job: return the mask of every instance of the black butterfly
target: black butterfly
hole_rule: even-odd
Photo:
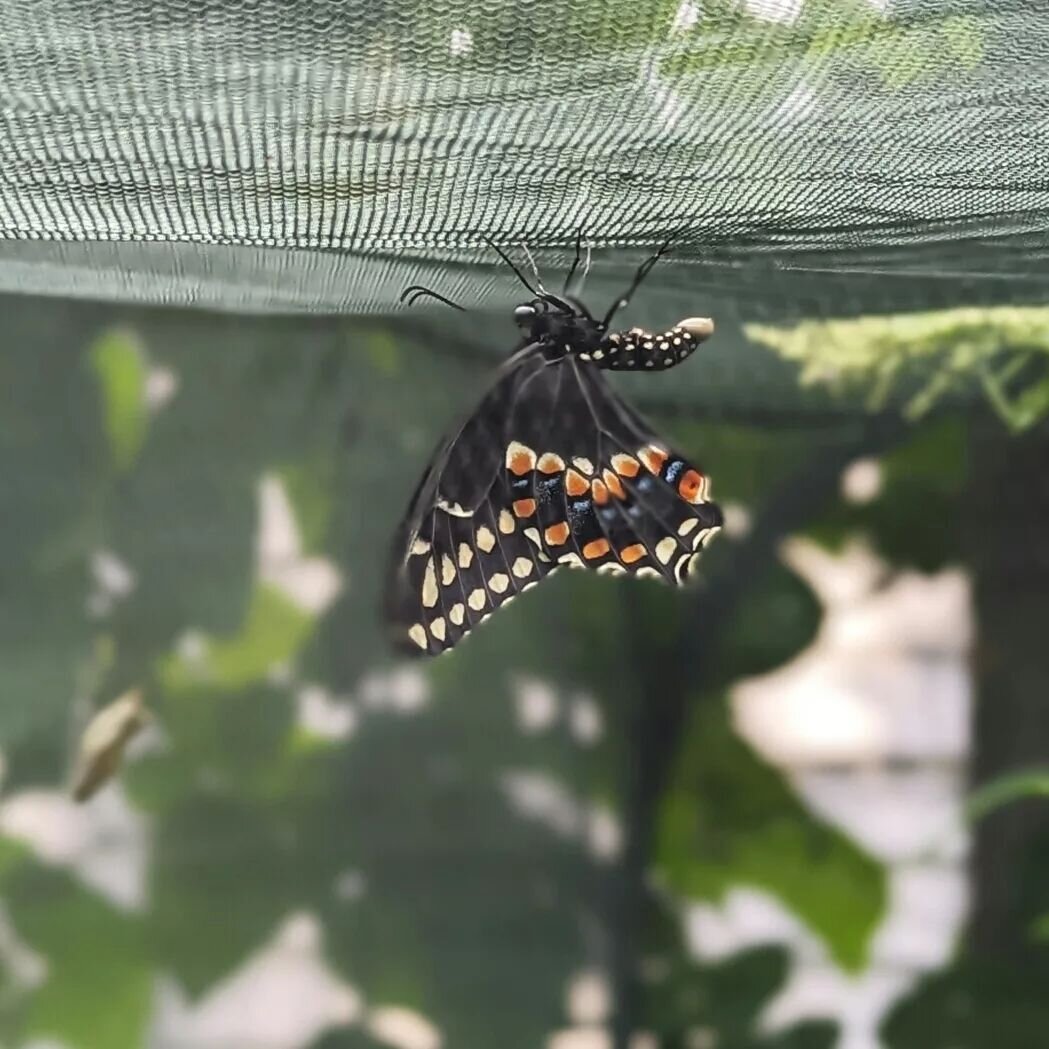
[[[648,424],[608,387],[601,370],[663,370],[684,361],[714,330],[709,318],[690,318],[657,335],[637,329],[609,333],[609,323],[667,249],[666,244],[639,268],[631,285],[599,322],[567,289],[579,264],[579,250],[560,297],[530,284],[504,253],[492,245],[534,296],[513,311],[524,337],[472,414],[439,446],[418,486],[396,538],[387,588],[387,615],[397,646],[417,655],[445,652],[492,612],[563,565],[684,582],[695,567],[700,551],[723,522],[719,507],[709,500],[706,476],[654,435]],[[428,295],[461,309],[438,294],[414,285],[404,295]]]

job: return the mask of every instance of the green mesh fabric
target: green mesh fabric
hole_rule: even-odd
[[[678,260],[662,269],[662,292],[693,312],[698,298],[720,317],[831,314],[984,301],[1037,301],[1044,295],[1049,12],[1037,6],[951,0],[887,5],[856,0],[679,0],[564,3],[560,0],[231,2],[227,0],[4,0],[0,55],[5,127],[0,140],[0,289],[237,309],[372,313],[390,311],[405,283],[420,279],[472,304],[510,300],[513,282],[483,246],[482,236],[529,244],[543,266],[563,264],[580,230],[597,251],[590,294],[612,294],[644,249],[676,231]]]

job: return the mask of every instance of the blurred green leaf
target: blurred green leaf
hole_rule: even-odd
[[[842,393],[865,389],[869,410],[884,409],[893,393],[906,395],[905,413],[915,420],[941,402],[982,382],[1002,419],[1015,428],[1027,428],[1049,412],[1045,391],[1049,377],[1042,373],[1018,378],[1020,388],[1007,396],[996,370],[1009,375],[1012,360],[1026,361],[1032,354],[1049,355],[1049,310],[1043,307],[1011,307],[970,308],[845,319],[805,321],[788,328],[754,324],[745,326],[746,334],[802,366],[801,381],[806,384],[825,385]]]
[[[115,466],[120,472],[128,469],[137,457],[146,437],[148,418],[145,396],[146,366],[142,351],[134,335],[123,329],[114,329],[102,335],[89,349],[89,359],[100,386],[103,404],[103,418]]]
[[[708,701],[697,707],[661,807],[656,850],[657,866],[671,888],[690,898],[718,900],[733,886],[752,885],[777,897],[826,942],[836,962],[851,970],[859,970],[865,962],[870,938],[885,910],[887,891],[884,869],[844,836],[809,814],[778,772],[763,764],[730,727],[726,703]]]
[[[260,582],[253,592],[242,629],[233,638],[214,640],[202,638],[203,649],[198,659],[176,654],[166,657],[157,671],[164,686],[169,692],[183,691],[201,683],[235,689],[262,678],[269,669],[286,661],[298,650],[312,628],[314,617],[302,610],[274,587]]]
[[[978,821],[1001,807],[1021,800],[1035,798],[1049,798],[1049,768],[1036,768],[1003,775],[983,785],[971,794],[965,806],[969,820]]]
[[[27,861],[14,874],[4,879],[4,895],[20,936],[47,960],[47,981],[30,997],[24,1019],[24,1037],[57,1038],[67,1045],[84,1049],[124,1049],[143,1044],[153,996],[154,976],[141,919],[116,908],[59,871]]]

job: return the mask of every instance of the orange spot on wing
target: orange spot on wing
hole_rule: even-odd
[[[591,485],[594,502],[598,505],[604,505],[608,503],[609,499],[609,495],[608,490],[603,482],[595,479]]]
[[[703,481],[702,475],[695,470],[689,468],[681,478],[678,485],[678,491],[681,497],[691,503],[700,502],[702,497]]]
[[[595,559],[603,556],[608,553],[610,548],[607,540],[603,538],[592,541],[586,544],[582,550],[583,556],[588,559]]]
[[[562,522],[545,528],[545,538],[547,543],[552,546],[563,545],[569,537],[570,533],[570,528],[567,522]]]
[[[533,499],[522,499],[513,502],[513,510],[516,516],[521,517],[528,517],[535,513],[536,507],[536,501]]]
[[[659,475],[662,467],[669,455],[661,449],[653,445],[649,445],[639,449],[638,456],[651,473]]]
[[[532,471],[536,462],[535,454],[530,448],[514,441],[508,448],[506,462],[508,469],[517,476],[522,476]]]
[[[629,546],[620,551],[619,557],[625,564],[631,564],[639,560],[647,554],[647,550],[642,544],[638,543]]]
[[[626,499],[626,492],[618,476],[610,470],[604,470],[603,475],[604,481],[612,495],[621,500]]]
[[[537,465],[537,469],[544,474],[553,474],[558,473],[565,469],[565,462],[561,457],[553,453],[548,453],[543,454],[538,460]]]
[[[573,469],[567,469],[565,476],[565,489],[570,496],[580,496],[588,491],[589,485],[583,476]]]
[[[617,454],[612,457],[611,461],[613,469],[619,474],[625,477],[631,478],[636,477],[640,470],[638,462],[631,456],[624,454]]]

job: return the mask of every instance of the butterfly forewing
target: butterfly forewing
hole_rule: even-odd
[[[440,447],[416,493],[398,539],[388,587],[388,613],[397,643],[408,652],[435,654],[448,649],[502,605],[562,565],[659,578],[678,584],[688,578],[700,549],[721,524],[720,510],[706,498],[706,480],[699,470],[671,449],[610,389],[597,368],[568,356],[547,362],[537,347],[527,347],[511,359],[469,419]]]

